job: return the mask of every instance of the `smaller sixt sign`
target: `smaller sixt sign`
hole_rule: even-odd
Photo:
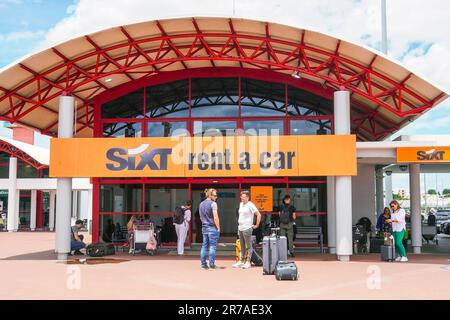
[[[408,147],[406,148],[397,148],[397,162],[402,163],[441,163],[450,162],[450,147]]]

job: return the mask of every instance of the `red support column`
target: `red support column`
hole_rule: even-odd
[[[42,229],[43,227],[43,192],[39,190],[37,192],[37,198],[36,217],[36,229]],[[41,178],[42,178],[43,174],[42,169],[38,169],[38,177]]]
[[[93,178],[93,200],[92,221],[92,241],[93,243],[98,242],[99,238],[99,186],[99,182],[98,178]]]
[[[189,226],[188,234],[188,238],[189,244],[190,246],[192,243],[192,236],[193,220],[194,216],[193,205],[191,208],[191,218]],[[188,199],[192,201],[192,192],[191,185],[189,182],[188,187]]]

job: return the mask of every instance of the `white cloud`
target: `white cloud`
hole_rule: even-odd
[[[396,0],[388,2],[388,31],[390,46],[390,56],[398,59],[404,56],[404,63],[446,88],[450,89],[450,77],[445,77],[450,71],[447,59],[450,49],[450,38],[448,34],[450,23],[448,16],[450,9],[450,0]],[[254,19],[268,20],[300,27],[310,28],[378,48],[380,43],[380,0],[374,0],[313,0],[280,0],[276,1],[236,0],[236,16]],[[59,42],[113,26],[150,20],[184,16],[233,16],[233,0],[220,1],[202,0],[167,0],[163,1],[133,0],[126,1],[118,0],[82,0],[68,8],[69,16],[55,25],[47,34],[44,46],[53,45]],[[433,45],[427,53],[416,51],[408,53],[410,46],[419,43],[425,43]]]
[[[20,4],[23,2],[20,0],[0,0],[0,8],[4,8],[10,5],[15,5]]]
[[[45,35],[45,31],[15,31],[17,32],[12,32],[4,35],[0,34],[0,42],[8,42],[13,41],[30,39],[37,38],[41,37]]]

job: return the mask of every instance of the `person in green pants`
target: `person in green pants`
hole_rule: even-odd
[[[391,218],[385,221],[392,224],[393,235],[395,244],[395,246],[399,256],[394,261],[406,262],[408,261],[407,254],[402,242],[406,231],[406,222],[405,218],[406,214],[405,210],[401,208],[399,203],[395,200],[390,202],[390,206],[392,211]]]
[[[293,231],[293,224],[296,219],[296,212],[295,214],[296,209],[291,203],[291,198],[289,194],[284,196],[282,206],[281,204],[279,213],[280,219],[280,236],[287,236],[288,247],[289,253],[291,257],[295,256],[294,252],[293,241],[294,236]]]

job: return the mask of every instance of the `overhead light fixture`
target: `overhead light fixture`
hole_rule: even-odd
[[[107,83],[112,82],[112,78],[108,78],[104,81]]]
[[[300,79],[301,77],[301,75],[298,71],[294,71],[291,76],[297,79]]]

